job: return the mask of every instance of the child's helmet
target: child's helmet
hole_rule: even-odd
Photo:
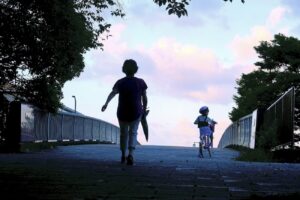
[[[199,112],[202,114],[207,114],[205,113],[209,112],[209,108],[206,106],[204,106],[200,108]]]

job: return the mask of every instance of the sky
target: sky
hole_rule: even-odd
[[[87,52],[84,57],[86,67],[79,77],[67,82],[63,89],[64,97],[61,102],[69,107],[74,109],[74,100],[71,96],[75,95],[77,100],[77,110],[85,115],[97,118],[118,125],[116,114],[118,102],[117,95],[110,103],[106,111],[101,113],[101,108],[116,81],[124,77],[121,69],[125,59],[135,59],[139,67],[136,76],[144,79],[147,84],[148,106],[150,110],[148,117],[150,139],[146,143],[141,126],[138,131],[138,140],[143,145],[192,146],[194,142],[199,142],[199,132],[197,126],[193,124],[198,115],[201,106],[208,106],[210,110],[209,117],[218,122],[214,135],[214,147],[217,145],[224,131],[230,124],[229,113],[235,105],[233,97],[236,93],[237,81],[243,73],[248,73],[256,69],[254,63],[260,60],[253,47],[259,45],[261,41],[271,41],[275,34],[281,33],[290,36],[300,38],[300,0],[247,0],[243,5],[239,0],[235,0],[231,3],[220,0],[192,0],[187,8],[189,16],[179,18],[175,16],[169,16],[166,11],[151,0],[119,0],[126,14],[125,18],[106,18],[112,25],[109,39],[104,41],[104,51],[97,49],[93,49]]]

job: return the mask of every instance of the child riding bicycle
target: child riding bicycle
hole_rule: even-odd
[[[209,150],[210,147],[212,147],[213,135],[215,124],[217,124],[218,123],[208,117],[209,109],[207,106],[204,106],[200,108],[199,113],[202,114],[198,116],[195,121],[194,124],[197,124],[199,129],[200,134],[199,151],[199,156],[202,157],[203,157],[202,150],[204,144],[204,148]]]

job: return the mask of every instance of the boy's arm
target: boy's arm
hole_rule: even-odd
[[[198,116],[194,122],[194,124],[198,124],[198,120],[199,122],[198,118],[199,118]]]
[[[207,118],[209,124],[213,125],[217,124],[217,122],[210,118]]]
[[[146,111],[148,102],[147,93],[146,95],[146,90],[145,90],[142,95],[143,110],[145,113]]]
[[[105,103],[102,107],[101,111],[102,110],[103,113],[105,111],[108,105],[108,104],[114,97],[114,96],[119,92],[115,90],[111,90],[113,91],[109,94]]]

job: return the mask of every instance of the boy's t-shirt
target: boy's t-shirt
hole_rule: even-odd
[[[195,124],[200,124],[198,123],[202,124],[199,126],[200,134],[201,136],[205,136],[208,135],[208,136],[212,135],[213,132],[212,131],[209,125],[213,123],[213,120],[206,116],[201,115],[197,117],[194,123]],[[205,123],[206,122],[208,123]]]
[[[142,115],[142,105],[141,98],[144,92],[147,88],[147,86],[144,80],[139,78],[133,77],[124,77],[116,82],[113,88],[113,90],[118,92],[119,94],[119,100],[117,112],[117,116],[119,120],[124,121],[130,122],[135,120]]]

